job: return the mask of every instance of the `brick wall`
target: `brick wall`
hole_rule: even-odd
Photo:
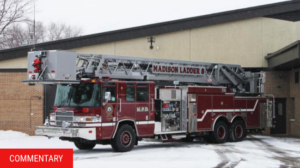
[[[295,102],[295,107],[294,105],[295,111],[294,109],[295,114],[290,116],[289,120],[291,127],[291,134],[289,135],[300,137],[300,81],[299,83],[295,83],[295,72],[297,72],[297,70],[300,74],[300,69],[296,69],[291,71],[290,72],[290,77],[291,75],[290,82],[290,97],[294,98]]]
[[[286,98],[286,123],[287,123],[286,127],[286,131],[289,136],[291,132],[290,116],[291,112],[291,108],[290,87],[290,72],[286,71],[272,71],[270,72],[266,72],[266,81],[264,87],[265,85],[265,92],[268,94],[272,94],[276,97],[274,98]],[[265,134],[270,134],[270,130],[268,127],[265,132]]]
[[[266,72],[266,76],[265,89],[266,93],[273,94],[275,97],[280,98],[285,98],[289,97],[290,91],[290,87],[289,83],[290,79],[290,74],[289,72],[281,71],[273,71],[271,72]]]
[[[272,94],[277,98],[286,98],[286,113],[287,135],[296,136],[296,137],[300,137],[300,88],[300,81],[299,83],[295,83],[295,72],[298,71],[300,72],[300,68],[295,70],[289,71],[280,71],[282,72],[277,71],[267,72],[266,75],[266,79],[265,88],[266,92]],[[292,98],[294,98],[294,114],[292,114],[292,111],[293,107]],[[266,130],[266,134],[270,133],[270,129]]]
[[[20,82],[27,79],[26,73],[22,72],[1,72],[0,75],[0,130],[12,130],[24,132],[33,136],[35,127],[43,124],[43,110],[44,106],[43,87],[42,85],[29,86]]]

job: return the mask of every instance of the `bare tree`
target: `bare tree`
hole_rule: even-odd
[[[4,33],[2,34],[0,42],[0,48],[3,49],[8,48],[12,48],[20,46],[26,41],[27,37],[25,31],[19,24],[14,24],[16,25],[12,25],[6,29]]]
[[[56,23],[52,22],[48,27],[47,32],[48,40],[51,41],[63,39],[69,38],[76,37],[81,35],[83,31],[81,28],[64,24],[65,23]]]
[[[34,35],[33,28],[33,24],[32,22],[28,22],[24,25],[18,24],[14,24],[10,26],[5,30],[0,39],[0,49],[12,48],[30,44],[37,43],[45,42],[46,37],[45,36],[45,27],[42,22],[36,22],[35,25],[35,37],[33,37]]]
[[[78,27],[74,26],[73,27],[69,25],[69,26],[66,27],[64,31],[64,38],[70,38],[77,37],[81,35],[82,35],[83,31],[83,29]]]
[[[30,11],[30,4],[36,0],[0,0],[0,49],[11,48],[30,44],[43,42],[47,41],[51,41],[75,37],[81,35],[83,31],[81,28],[76,27],[64,24],[65,23],[52,23],[48,26],[44,26],[43,22],[36,22],[35,26],[33,25],[33,21],[26,18],[26,16]],[[33,30],[35,27],[35,31]]]
[[[42,22],[36,21],[34,26],[32,21],[27,23],[27,29],[28,39],[32,40],[27,42],[29,43],[27,44],[34,43],[38,43],[45,42],[47,37],[46,36],[46,31],[47,31],[45,26]]]
[[[26,20],[26,14],[28,14],[29,13],[31,0],[0,0],[0,36],[2,35],[9,26],[15,23],[22,22]]]
[[[16,23],[11,25],[7,28],[6,29],[0,37],[0,49],[4,49],[11,48],[38,43],[63,39],[69,38],[76,37],[81,35],[83,31],[82,29],[77,27],[64,24],[52,23],[47,26],[46,26],[41,22],[35,22],[35,31],[33,30],[34,28],[33,21],[28,20],[24,23]]]

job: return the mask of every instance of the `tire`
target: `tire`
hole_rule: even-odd
[[[81,139],[74,141],[74,145],[80,150],[90,150],[94,148],[96,144],[95,142],[88,141],[86,140]]]
[[[132,150],[135,144],[136,140],[136,135],[135,131],[131,126],[126,124],[127,125],[122,125],[118,130],[114,138],[111,143],[111,145],[114,151],[119,152],[126,152]]]
[[[235,121],[233,124],[232,124],[230,133],[229,140],[233,142],[238,142],[243,140],[246,136],[246,132],[245,123],[242,121],[240,120]]]
[[[215,126],[214,129],[214,130],[211,135],[212,142],[217,143],[225,143],[227,141],[229,134],[228,126],[225,122],[221,121],[218,121]]]

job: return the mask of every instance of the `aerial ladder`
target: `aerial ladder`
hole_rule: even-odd
[[[201,85],[220,86],[227,86],[237,93],[244,93],[259,94],[263,92],[264,73],[253,73],[248,71],[244,71],[240,65],[231,64],[211,63],[188,61],[172,60],[152,58],[133,57],[109,55],[87,54],[81,54],[69,51],[51,50],[49,51],[37,51],[29,52],[28,57],[28,80],[24,81],[31,84],[40,83],[48,84],[59,83],[79,83],[82,78],[100,77],[98,78],[109,77],[112,79],[125,80],[138,80],[161,81],[178,81],[178,83]]]

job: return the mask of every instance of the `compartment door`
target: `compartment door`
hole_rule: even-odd
[[[197,119],[198,115],[197,114],[197,99],[196,94],[188,94],[188,131],[191,132],[196,132],[197,130]]]

